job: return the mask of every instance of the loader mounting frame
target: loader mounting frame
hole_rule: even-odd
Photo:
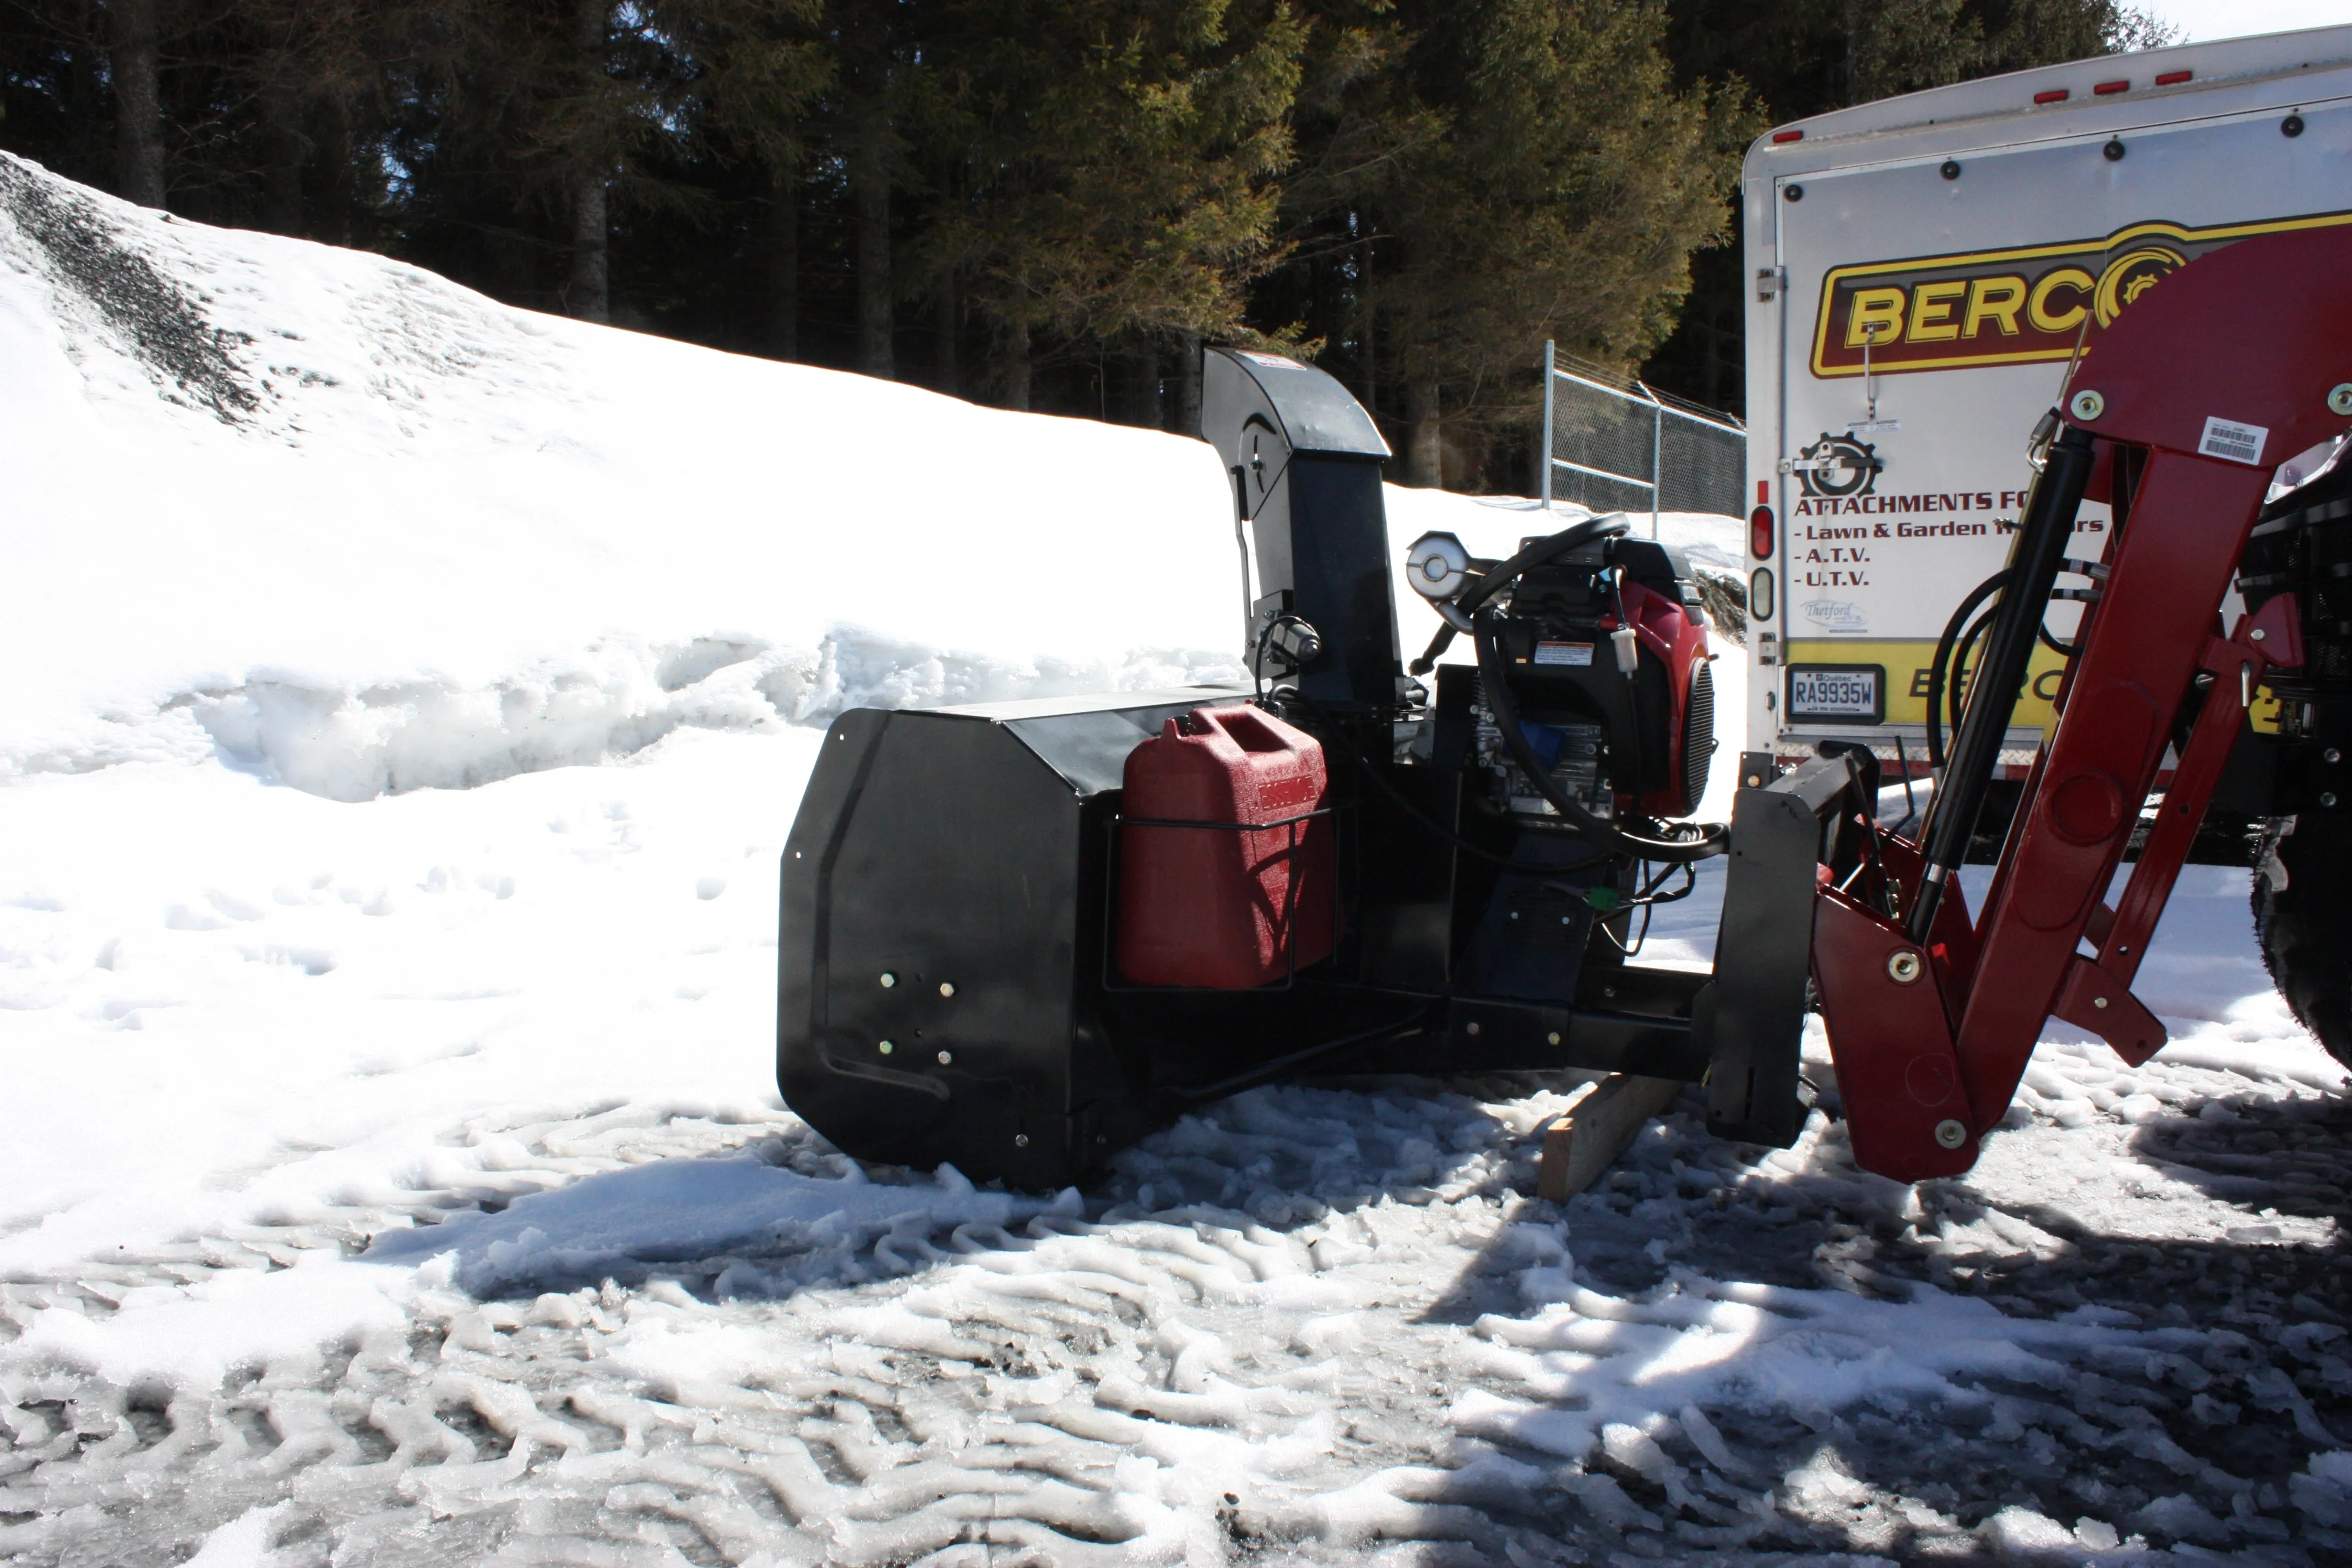
[[[2005,1115],[2047,1017],[2056,1016],[2099,1037],[2136,1065],[2164,1045],[2164,1026],[2130,988],[2264,672],[2304,662],[2294,595],[2274,596],[2223,631],[2220,613],[2277,464],[2352,423],[2352,235],[2315,228],[2253,238],[2190,264],[2139,299],[2073,369],[2061,397],[2063,426],[2023,519],[1983,666],[1921,843],[1861,825],[1873,837],[1877,876],[1813,875],[1811,962],[1857,1163],[1904,1182],[1955,1174],[1974,1163],[1981,1137]],[[2042,743],[1978,915],[1969,918],[1955,873],[2007,724],[2074,507],[2105,476],[2115,509],[2103,588],[2088,607]],[[2178,727],[2195,714],[2140,857],[2114,904],[2104,900]],[[1748,905],[1735,868],[1725,908],[1727,943]]]

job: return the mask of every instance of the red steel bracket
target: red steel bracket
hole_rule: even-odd
[[[1824,889],[1816,906],[1812,962],[1854,1155],[1864,1167],[1906,1182],[1958,1173],[1974,1163],[1976,1146],[1937,966],[1885,918],[1833,889]]]
[[[2070,964],[2053,1015],[2100,1037],[2129,1064],[2137,1067],[2152,1057],[2167,1042],[2167,1031],[2153,1013],[2129,990],[2127,984],[2088,958],[2077,955]]]

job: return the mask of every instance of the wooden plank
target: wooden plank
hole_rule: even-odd
[[[1546,1127],[1538,1172],[1538,1196],[1559,1204],[1589,1186],[1618,1158],[1648,1120],[1663,1111],[1685,1086],[1681,1081],[1622,1074],[1612,1075]]]

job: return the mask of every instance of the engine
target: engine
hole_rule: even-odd
[[[1621,536],[1601,538],[1526,572],[1503,596],[1495,633],[1513,708],[1551,784],[1597,817],[1688,817],[1703,797],[1715,744],[1713,684],[1698,590],[1681,552],[1660,542]],[[1439,671],[1439,713],[1465,709],[1475,726],[1475,752],[1495,805],[1534,830],[1568,831],[1571,825],[1505,745],[1494,706],[1471,671],[1452,666]],[[1473,560],[1453,534],[1432,534],[1415,542],[1409,556],[1408,581],[1443,607],[1470,572],[1491,572],[1499,563]]]

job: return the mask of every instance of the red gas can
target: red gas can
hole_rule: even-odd
[[[1336,930],[1334,836],[1329,816],[1309,816],[1329,805],[1325,757],[1318,741],[1250,705],[1200,710],[1165,723],[1162,733],[1137,747],[1125,762],[1117,951],[1118,966],[1131,984],[1239,989],[1265,985],[1330,955]]]

